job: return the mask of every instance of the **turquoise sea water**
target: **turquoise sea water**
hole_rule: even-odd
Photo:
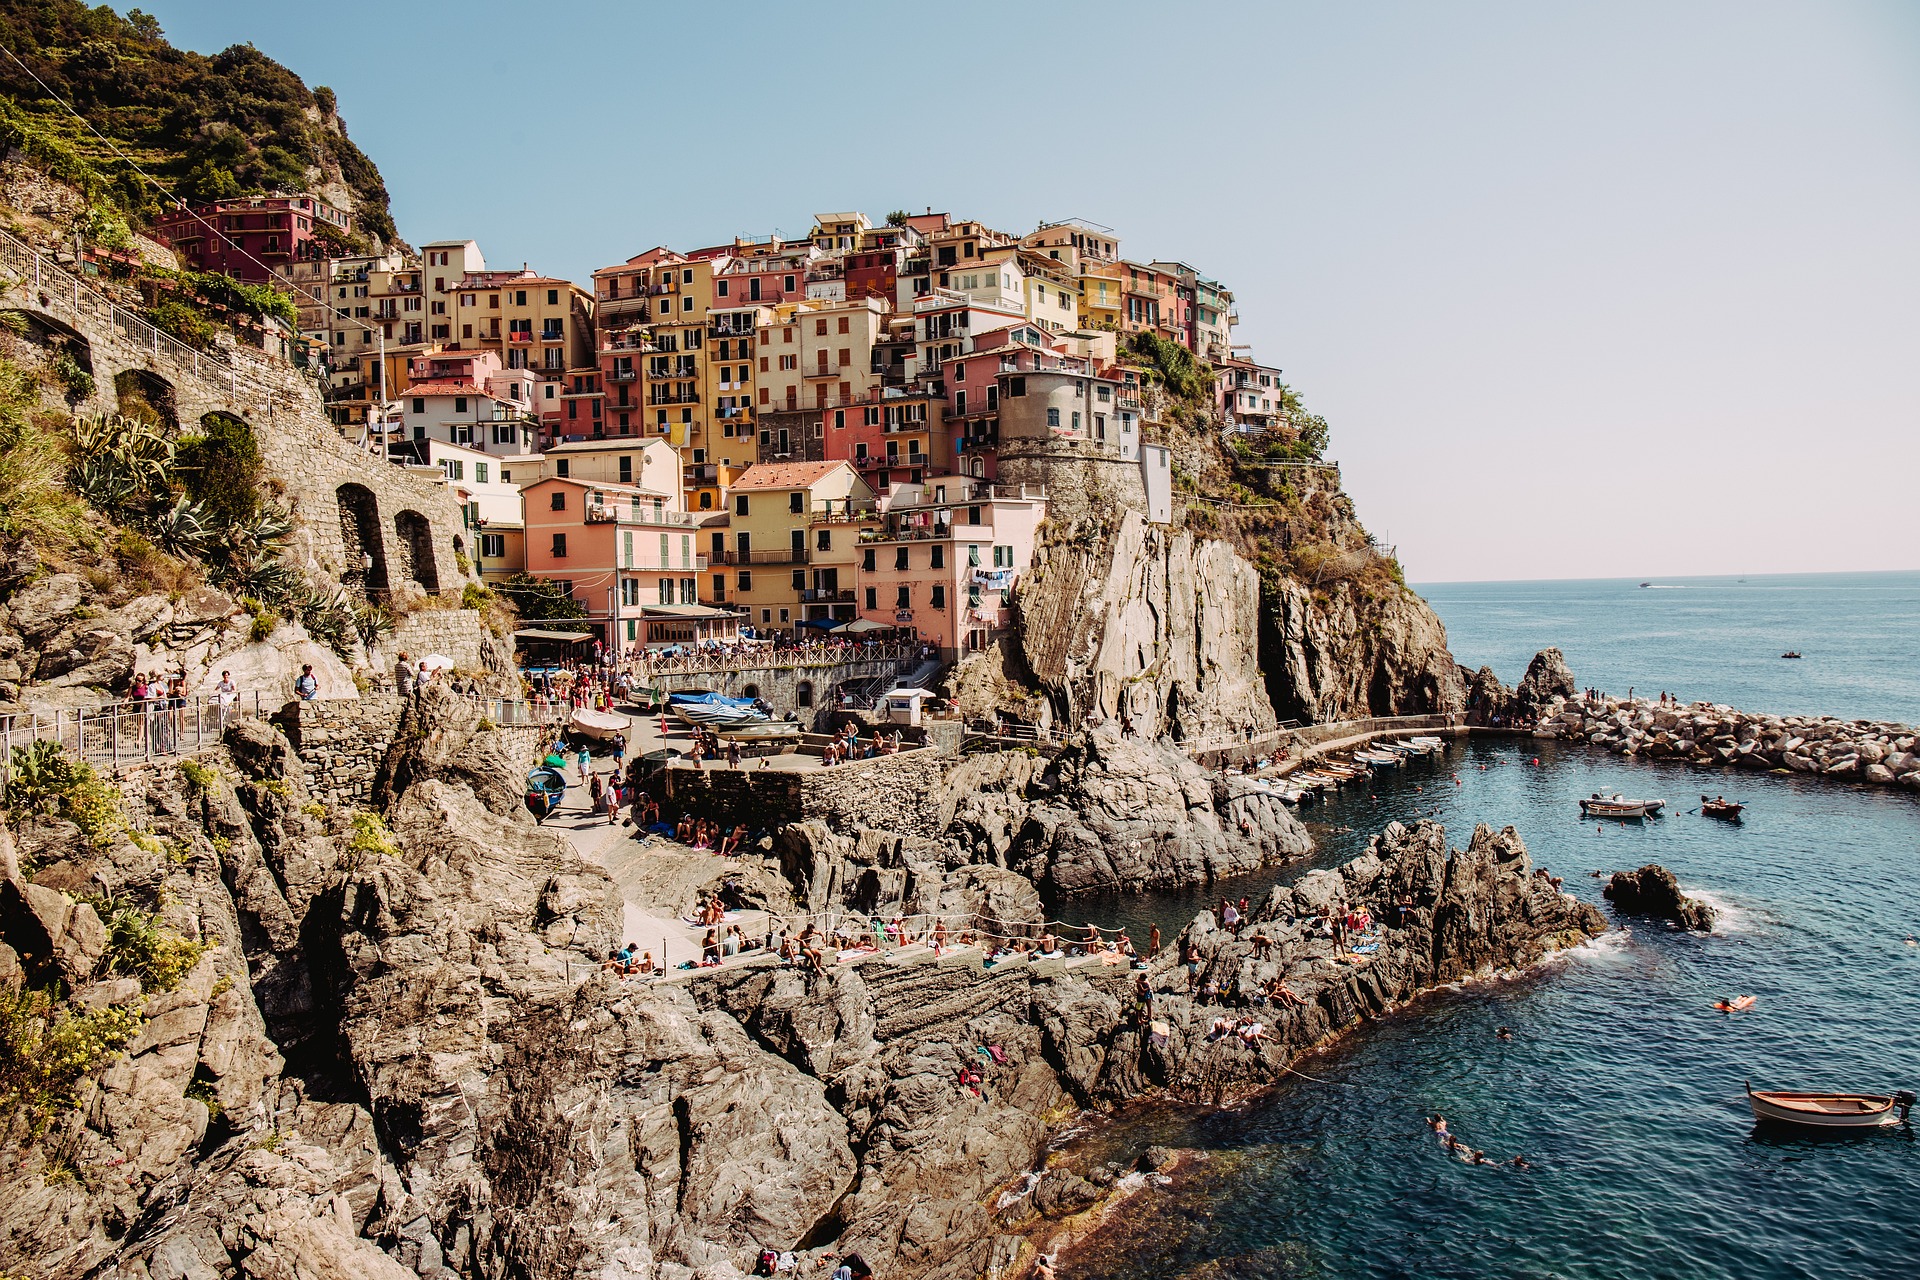
[[[1515,685],[1536,651],[1553,644],[1562,648],[1579,684],[1613,693],[1669,691],[1762,712],[1823,714],[1920,723],[1920,572],[1650,579],[1647,588],[1634,579],[1545,582],[1430,584],[1417,587],[1446,623],[1451,651],[1468,668],[1491,665],[1504,684]],[[1800,661],[1780,658],[1790,650],[1802,653]]]
[[[1591,871],[1660,862],[1725,911],[1720,931],[1705,937],[1638,922],[1526,975],[1435,994],[1299,1064],[1306,1073],[1227,1113],[1143,1105],[1082,1137],[1083,1155],[1130,1155],[1151,1141],[1202,1150],[1171,1187],[1146,1191],[1096,1236],[1064,1257],[1063,1280],[1185,1276],[1690,1278],[1909,1277],[1920,1273],[1920,1146],[1906,1129],[1839,1141],[1803,1141],[1755,1130],[1741,1086],[1878,1090],[1920,1087],[1920,949],[1903,941],[1920,930],[1920,795],[1781,777],[1710,773],[1534,740],[1474,739],[1442,761],[1389,772],[1304,815],[1318,826],[1321,847],[1311,862],[1198,891],[1074,902],[1074,915],[1176,932],[1200,906],[1346,859],[1385,821],[1433,815],[1463,845],[1475,820],[1519,827],[1536,859],[1584,897],[1603,902]],[[1509,660],[1558,641],[1586,684],[1648,687],[1760,706],[1917,718],[1913,668],[1877,684],[1863,673],[1873,646],[1794,638],[1801,651],[1850,653],[1807,684],[1767,688],[1761,663],[1730,693],[1705,682],[1711,656],[1666,635],[1771,636],[1746,594],[1725,592],[1738,618],[1717,617],[1693,596],[1687,628],[1650,623],[1637,585],[1611,606],[1590,596],[1591,583],[1434,591],[1457,645],[1477,636],[1505,679],[1519,675]],[[1579,819],[1574,800],[1602,787],[1668,798],[1672,816],[1648,824],[1595,826]],[[1525,1153],[1535,1173],[1468,1167],[1443,1155],[1421,1118],[1434,1110],[1497,1160]],[[1688,813],[1703,791],[1735,795],[1749,803],[1748,821],[1735,827]],[[1584,631],[1536,632],[1534,621],[1557,609],[1586,619]],[[1755,1009],[1732,1018],[1711,1011],[1713,1000],[1743,992],[1759,997]],[[1911,610],[1916,578],[1885,593]],[[1487,591],[1491,616],[1476,616],[1470,593]],[[1864,622],[1884,637],[1913,625]],[[1871,705],[1834,706],[1844,690]],[[1799,598],[1783,614],[1821,609]]]

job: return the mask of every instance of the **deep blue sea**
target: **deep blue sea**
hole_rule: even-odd
[[[1534,653],[1552,644],[1562,648],[1579,684],[1613,693],[1666,691],[1762,712],[1823,714],[1920,724],[1920,571],[1695,578],[1607,579],[1543,582],[1429,584],[1416,587],[1446,623],[1450,648],[1459,662],[1473,669],[1489,664],[1508,686],[1518,683]],[[1781,659],[1788,650],[1802,653],[1800,660]]]
[[[1758,1280],[1920,1276],[1920,1146],[1906,1129],[1818,1143],[1755,1130],[1741,1088],[1920,1089],[1920,950],[1904,940],[1920,931],[1920,795],[1781,777],[1711,773],[1529,739],[1460,742],[1447,760],[1395,770],[1304,814],[1321,838],[1311,862],[1188,892],[1074,901],[1072,915],[1175,933],[1201,906],[1344,860],[1389,819],[1433,816],[1463,845],[1475,820],[1519,827],[1536,859],[1584,897],[1603,902],[1591,872],[1660,862],[1724,910],[1720,931],[1704,937],[1637,922],[1528,974],[1437,993],[1298,1064],[1324,1084],[1295,1078],[1227,1113],[1145,1103],[1078,1138],[1078,1157],[1130,1156],[1152,1141],[1203,1151],[1168,1187],[1145,1191],[1089,1241],[1063,1255],[1062,1280],[1235,1276]],[[1677,691],[1749,706],[1920,720],[1914,651],[1920,575],[1696,582],[1670,593],[1586,582],[1433,589],[1461,660],[1489,660],[1510,683],[1536,648],[1558,642],[1584,684]],[[1602,787],[1668,798],[1672,816],[1646,824],[1594,826],[1579,819],[1574,800]],[[1535,1172],[1469,1167],[1445,1156],[1421,1119],[1432,1111],[1497,1160],[1525,1153]],[[1736,795],[1749,804],[1747,822],[1734,827],[1688,812],[1703,791]],[[1747,992],[1759,1000],[1745,1015],[1715,1014],[1713,1000]],[[1808,655],[1806,666],[1760,661],[1790,643]]]

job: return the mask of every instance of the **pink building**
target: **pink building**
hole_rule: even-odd
[[[955,478],[897,487],[883,500],[883,526],[862,534],[857,594],[861,617],[887,625],[911,629],[919,640],[937,645],[946,659],[987,647],[1013,626],[1012,592],[1033,558],[1038,528],[1045,516],[1044,491],[1035,487],[1001,486]]]
[[[690,616],[688,609],[705,609],[698,602],[699,575],[708,569],[708,557],[696,550],[699,517],[680,510],[677,497],[627,485],[553,476],[522,487],[526,536],[526,572],[559,583],[588,611],[588,619],[603,637],[610,635],[624,647],[649,643],[652,618]]]

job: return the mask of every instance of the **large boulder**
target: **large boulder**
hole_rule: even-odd
[[[1515,692],[1514,699],[1518,708],[1527,712],[1536,713],[1548,706],[1556,699],[1572,698],[1578,692],[1574,677],[1561,651],[1555,646],[1536,653]]]
[[[1469,710],[1488,717],[1506,714],[1513,699],[1512,691],[1500,682],[1490,666],[1482,666],[1474,675],[1469,687],[1468,702]]]
[[[1667,920],[1691,930],[1712,931],[1715,913],[1711,907],[1682,893],[1673,874],[1659,864],[1650,864],[1635,871],[1615,872],[1603,891],[1619,913]]]

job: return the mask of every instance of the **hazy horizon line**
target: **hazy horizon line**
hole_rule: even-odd
[[[1461,585],[1535,585],[1548,583],[1627,582],[1646,581],[1657,585],[1663,581],[1682,581],[1729,580],[1836,577],[1866,577],[1920,574],[1920,566],[1903,569],[1722,573],[1689,573],[1640,576],[1614,574],[1576,577],[1534,578],[1512,578],[1407,580],[1409,588],[1417,591],[1427,587],[1441,587]]]

